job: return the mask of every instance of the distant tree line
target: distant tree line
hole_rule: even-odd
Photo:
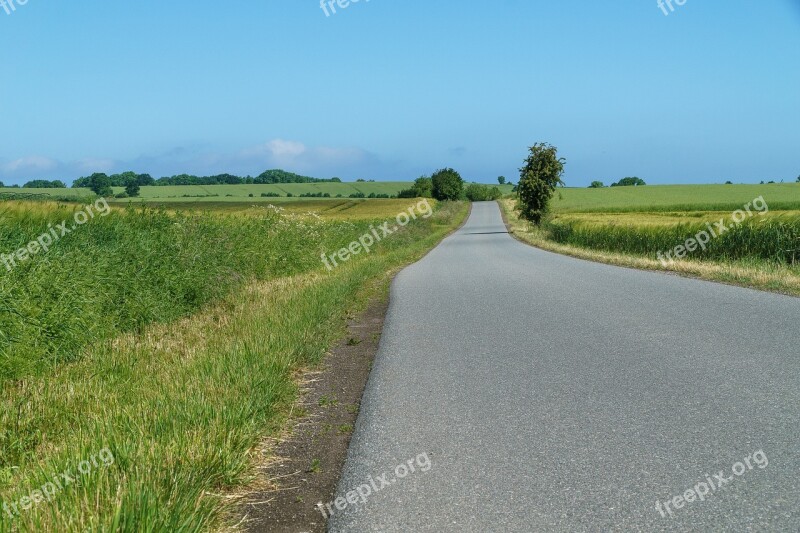
[[[628,186],[642,186],[647,185],[643,179],[636,177],[625,177],[619,181],[611,184],[611,187]],[[604,188],[605,186],[602,181],[592,181],[589,188]]]
[[[451,200],[492,201],[498,199],[503,195],[498,187],[474,183],[466,185],[459,173],[451,168],[445,168],[436,172],[431,176],[424,176],[417,178],[411,188],[403,190],[398,194],[398,198],[434,198],[438,200]],[[505,184],[505,178],[501,177],[497,179],[500,184]]]
[[[58,180],[48,181],[50,180],[33,180],[28,182],[23,185],[23,188],[68,188],[62,181]]]
[[[91,188],[90,184],[104,176],[110,179],[110,187],[127,187],[133,180],[140,186],[181,186],[200,185],[207,186],[218,185],[263,184],[310,183],[338,183],[342,181],[338,178],[323,179],[308,177],[277,169],[264,171],[257,177],[242,177],[226,173],[209,176],[198,176],[187,174],[183,174],[155,179],[148,174],[138,174],[130,171],[118,174],[107,175],[102,173],[96,173],[89,176],[76,179],[73,184],[73,188]]]

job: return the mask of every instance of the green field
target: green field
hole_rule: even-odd
[[[605,251],[638,254],[655,258],[660,253],[665,253],[704,230],[708,231],[708,225],[723,219],[731,229],[710,239],[707,245],[691,254],[690,259],[728,261],[747,259],[793,266],[800,260],[800,183],[788,184],[663,186],[621,187],[598,189],[565,189],[553,202],[553,215],[545,226],[554,242]],[[731,221],[732,213],[738,210],[745,214],[740,225]],[[756,212],[754,205],[763,206]],[[748,208],[754,213],[745,215]]]
[[[412,182],[363,182],[329,183],[318,183],[251,185],[177,186],[155,186],[141,187],[140,198],[116,200],[120,202],[222,202],[252,202],[301,201],[299,195],[309,193],[326,193],[334,197],[341,195],[346,198],[355,193],[397,195],[400,191],[411,187]],[[0,188],[0,194],[31,194],[58,197],[88,197],[93,195],[88,189],[32,189]],[[512,189],[511,185],[498,186],[504,194],[510,193]],[[282,198],[260,196],[269,193],[279,193]],[[123,188],[114,188],[115,194],[123,192]],[[292,194],[294,198],[287,198],[287,194]]]
[[[688,275],[800,295],[800,183],[754,185],[688,185],[621,187],[595,189],[559,188],[551,204],[551,214],[540,227],[533,227],[520,220],[513,210],[514,199],[504,200],[502,204],[518,236],[538,246],[571,255],[620,265],[659,270],[668,270]],[[700,234],[703,240],[717,222],[722,220],[728,230],[711,236],[702,246],[690,243]],[[736,224],[732,218],[738,209],[746,216],[746,205],[755,213]],[[767,207],[756,213],[753,202],[762,197]],[[687,242],[695,249],[686,250]]]
[[[690,211],[733,211],[760,196],[764,197],[771,209],[778,210],[791,210],[800,209],[800,183],[786,183],[782,184],[748,185],[664,185],[636,187],[611,187],[599,189],[579,188],[559,188],[551,204],[553,212],[621,212]]]

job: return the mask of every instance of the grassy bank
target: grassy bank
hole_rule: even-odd
[[[53,531],[117,530],[200,531],[220,525],[219,518],[229,500],[223,494],[249,481],[250,451],[265,434],[278,428],[296,395],[296,372],[317,363],[342,330],[344,314],[358,309],[378,286],[384,286],[391,270],[421,256],[464,218],[467,206],[449,203],[427,219],[418,219],[374,248],[330,272],[321,267],[319,250],[331,253],[362,234],[370,222],[320,222],[269,215],[261,231],[281,225],[282,231],[270,233],[273,239],[297,232],[278,248],[263,241],[244,249],[271,267],[240,279],[217,304],[203,305],[201,312],[173,321],[145,324],[103,342],[88,342],[78,357],[36,369],[23,379],[3,382],[0,415],[0,503],[15,503],[19,512],[0,513],[0,531],[26,530]],[[81,479],[24,511],[20,503],[65,471]],[[251,236],[245,216],[204,221],[229,229],[228,239],[239,241]],[[115,460],[109,467],[101,464],[80,476],[79,467],[106,447]],[[105,218],[122,225],[133,224],[136,214],[119,213]],[[313,246],[299,242],[309,238]]]
[[[12,271],[0,264],[0,381],[19,378],[79,357],[86,344],[112,338],[120,332],[137,331],[149,323],[167,322],[189,314],[205,304],[223,296],[249,279],[271,279],[307,272],[320,266],[319,254],[341,248],[368,228],[370,220],[325,222],[312,217],[294,218],[280,215],[274,208],[251,209],[247,215],[187,212],[171,213],[149,210],[116,210],[98,215],[54,242],[47,252],[41,252],[25,261],[18,260]],[[86,210],[81,205],[59,206],[47,203],[0,203],[0,253],[12,254],[66,221],[74,227],[74,217]],[[387,206],[392,215],[413,202],[407,201],[402,205]]]
[[[657,258],[657,253],[670,251],[707,227],[705,222],[712,224],[724,217],[730,225],[730,212],[705,212],[701,222],[690,213],[676,213],[658,221],[663,216],[650,213],[626,214],[622,217],[617,214],[591,215],[556,214],[550,222],[540,227],[535,227],[520,219],[514,209],[516,200],[506,199],[500,202],[506,220],[517,238],[540,248],[580,258],[622,266],[651,270],[667,271],[686,276],[728,283],[800,296],[800,266],[797,262],[800,234],[800,219],[796,213],[784,213],[750,219],[738,227],[710,241],[705,251],[699,249],[682,259],[664,263]]]

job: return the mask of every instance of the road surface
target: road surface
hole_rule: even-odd
[[[383,340],[369,381],[339,488],[341,510],[332,505],[331,531],[675,531],[738,530],[800,531],[800,299],[658,273],[626,269],[569,258],[529,247],[508,236],[495,203],[476,203],[467,224],[420,261],[400,273],[393,284]]]

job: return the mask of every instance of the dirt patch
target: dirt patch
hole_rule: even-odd
[[[295,409],[301,411],[294,419],[294,426],[290,428],[285,439],[277,440],[263,451],[274,459],[260,470],[257,485],[269,485],[267,489],[245,496],[241,505],[239,530],[253,532],[283,532],[290,533],[326,531],[327,522],[317,508],[319,502],[327,503],[332,500],[346,459],[362,396],[378,347],[388,303],[388,296],[372,302],[362,314],[348,322],[347,334],[325,359],[320,370],[303,376],[303,394]]]

